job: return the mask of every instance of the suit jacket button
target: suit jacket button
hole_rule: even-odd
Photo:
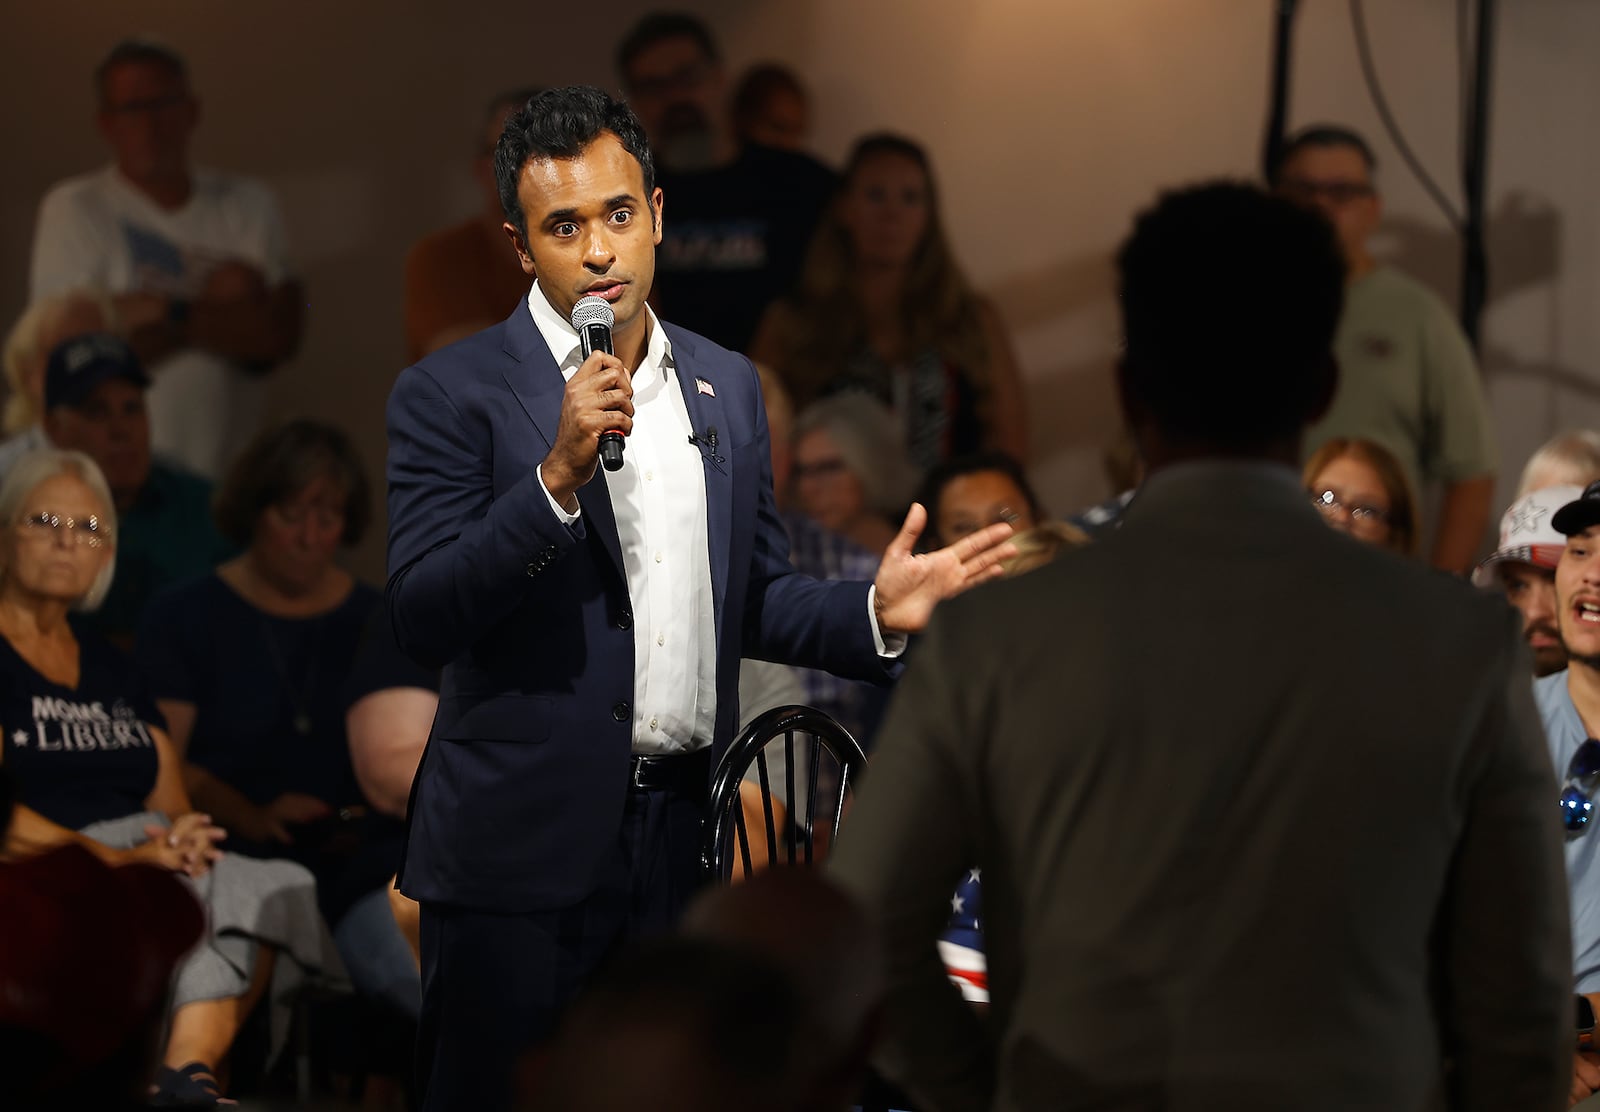
[[[531,577],[536,575],[541,570],[541,566],[535,562],[531,562],[526,565],[525,571],[527,575]]]
[[[633,616],[630,609],[624,608],[618,615],[615,622],[616,627],[620,630],[627,630],[631,628],[633,624]]]
[[[629,703],[625,702],[619,702],[612,707],[612,715],[614,720],[620,723],[628,720],[630,716],[630,708]]]

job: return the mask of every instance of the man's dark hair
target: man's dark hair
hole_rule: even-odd
[[[502,206],[508,221],[527,239],[526,220],[517,191],[522,169],[530,159],[567,159],[576,158],[605,131],[616,135],[624,149],[639,162],[647,205],[656,186],[653,159],[643,128],[628,105],[591,86],[572,86],[542,91],[508,119],[495,150],[495,172]]]
[[[96,96],[103,102],[105,98],[105,83],[110,70],[119,65],[131,63],[160,66],[168,69],[186,86],[188,79],[187,64],[183,56],[171,47],[155,39],[137,37],[124,39],[115,44],[95,68],[93,77]]]
[[[713,35],[704,21],[685,12],[658,12],[647,13],[624,36],[618,45],[616,59],[618,71],[625,89],[630,87],[629,71],[632,63],[642,52],[660,42],[679,37],[692,39],[710,62],[720,61],[720,54]]]
[[[1247,450],[1301,432],[1330,384],[1332,339],[1343,305],[1345,268],[1333,227],[1316,212],[1242,183],[1212,183],[1168,193],[1139,217],[1117,260],[1125,340],[1121,374],[1128,399],[1143,407],[1164,433]]]
[[[1275,186],[1280,184],[1283,167],[1300,151],[1310,148],[1345,148],[1355,150],[1362,158],[1370,177],[1376,170],[1376,159],[1368,142],[1357,132],[1342,126],[1330,124],[1315,124],[1297,131],[1286,140],[1272,168],[1270,183]]]
[[[929,549],[942,547],[941,524],[938,514],[939,499],[945,487],[957,479],[976,474],[994,472],[1007,476],[1022,494],[1031,517],[1035,520],[1042,520],[1044,516],[1039,500],[1020,464],[1006,452],[986,451],[955,457],[937,464],[926,473],[917,497],[928,513],[928,528],[923,543]]]
[[[315,479],[325,477],[332,480],[345,494],[344,525],[341,541],[346,547],[360,542],[372,514],[366,473],[347,435],[333,425],[306,419],[294,419],[264,431],[247,445],[226,476],[215,498],[214,514],[220,534],[236,546],[247,547],[252,541],[261,512],[299,494]]]

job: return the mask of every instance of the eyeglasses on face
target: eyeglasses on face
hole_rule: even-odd
[[[1314,201],[1322,197],[1337,205],[1347,204],[1361,198],[1372,196],[1376,192],[1370,183],[1342,181],[1321,182],[1305,179],[1284,179],[1280,184],[1280,190],[1291,197],[1303,201]]]
[[[1600,785],[1600,741],[1589,737],[1577,749],[1570,760],[1558,801],[1563,823],[1569,840],[1582,836],[1589,828],[1595,812],[1594,795],[1596,787]]]
[[[30,540],[44,541],[53,540],[65,533],[76,546],[98,548],[109,542],[109,537],[98,517],[94,514],[82,520],[48,511],[39,511],[22,517],[19,523],[23,536]]]
[[[1390,520],[1390,511],[1369,504],[1346,502],[1332,489],[1310,493],[1311,503],[1327,516],[1336,516],[1340,511],[1348,512],[1353,521],[1374,524],[1388,524]]]

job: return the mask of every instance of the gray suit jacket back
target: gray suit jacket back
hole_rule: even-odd
[[[1562,1108],[1572,1036],[1565,886],[1551,772],[1530,695],[1530,669],[1504,602],[1329,530],[1284,468],[1206,463],[1160,473],[1135,500],[1119,533],[1036,572],[974,592],[943,607],[895,697],[864,791],[842,837],[835,873],[870,903],[891,936],[893,1042],[885,1062],[935,1109],[1413,1109],[1438,1096],[1443,1060],[1452,1059],[1456,1108]],[[932,946],[960,870],[981,864],[993,1016],[982,1029],[945,982]]]

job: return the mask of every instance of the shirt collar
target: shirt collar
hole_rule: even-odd
[[[527,301],[534,322],[564,378],[570,379],[582,362],[581,344],[576,330],[551,305],[536,280],[530,290]],[[673,365],[671,343],[650,307],[647,303],[644,308],[647,317],[648,337],[644,356],[634,376],[636,388],[645,384],[639,380],[642,374],[647,382],[655,368],[660,368],[664,376]]]

